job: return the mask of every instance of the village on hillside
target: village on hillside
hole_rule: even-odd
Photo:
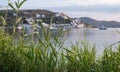
[[[33,25],[31,24],[36,23],[39,25],[42,23],[44,25],[51,25],[53,24],[58,26],[62,26],[66,25],[64,26],[70,26],[67,28],[76,27],[86,27],[88,26],[77,18],[71,18],[62,12],[55,12],[47,10],[35,9],[37,10],[20,10],[18,14],[19,17],[22,17],[22,19],[19,23],[19,24],[16,25],[23,24],[29,24]],[[1,10],[0,12],[0,16],[1,15],[5,16],[6,15],[7,20],[6,24],[7,22],[6,26],[12,26],[15,21],[16,18],[15,18],[17,14],[12,10]],[[2,23],[0,20],[0,24],[2,27]]]

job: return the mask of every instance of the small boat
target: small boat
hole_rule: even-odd
[[[106,30],[108,28],[104,26],[104,25],[98,28],[101,30]]]

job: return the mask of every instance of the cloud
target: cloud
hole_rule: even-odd
[[[26,4],[23,4],[22,8],[25,9],[32,9],[37,8],[41,9],[39,8],[50,7],[59,7],[74,6],[93,6],[100,5],[98,6],[103,5],[109,5],[113,6],[120,5],[120,0],[26,0],[28,1],[24,3]],[[0,5],[7,5],[7,0],[4,0],[0,2]],[[18,1],[16,0],[10,0],[13,1]]]
[[[31,0],[29,0],[27,1],[25,6],[31,7],[31,6],[35,8],[36,7],[57,7],[70,6],[78,5],[79,6],[84,6],[97,5],[103,5],[101,4],[110,5],[119,5],[120,4],[120,0],[49,0],[51,1],[47,0],[42,0],[44,1],[36,0],[37,1]]]
[[[81,6],[76,5],[72,6],[60,7],[51,7],[53,8],[49,7],[51,8],[45,8],[47,9],[51,10],[50,9],[54,11],[74,11],[87,12],[96,12],[109,13],[116,13],[120,12],[120,5],[99,5],[85,6]]]
[[[91,5],[97,5],[102,4],[113,5],[120,4],[120,0],[69,0],[68,2],[69,4],[78,5],[86,6]]]

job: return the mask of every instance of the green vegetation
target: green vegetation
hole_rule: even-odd
[[[116,51],[111,50],[113,49],[111,48],[105,49],[101,57],[97,58],[95,47],[95,46],[92,47],[87,43],[83,41],[79,43],[76,43],[76,45],[71,45],[71,50],[67,49],[68,48],[63,48],[63,43],[61,40],[60,42],[58,38],[53,38],[54,41],[52,43],[48,36],[45,33],[45,37],[43,41],[39,38],[38,37],[38,42],[37,46],[34,42],[30,41],[32,39],[30,38],[25,40],[21,37],[19,41],[14,41],[14,37],[3,33],[1,34],[0,35],[0,71],[3,72],[119,72],[120,70],[120,46],[119,44]]]
[[[18,40],[15,40],[15,35],[10,35],[6,33],[4,33],[3,29],[0,28],[0,72],[119,72],[120,70],[120,45],[118,44],[119,45],[115,48],[117,49],[116,51],[112,50],[112,46],[109,47],[104,50],[103,54],[98,58],[96,54],[96,48],[95,46],[91,46],[85,41],[81,41],[77,43],[76,44],[76,45],[71,44],[71,48],[70,49],[66,48],[63,47],[64,41],[62,41],[62,38],[55,37],[51,37],[50,35],[50,31],[49,33],[46,33],[46,32],[42,26],[43,37],[44,35],[44,40],[43,40],[38,37],[38,43],[33,42],[32,37],[33,36],[28,37],[28,39],[23,39],[25,38],[18,35]],[[17,24],[20,20],[20,18],[16,16],[16,20],[15,24]],[[21,6],[21,3],[17,2],[20,4],[16,5],[19,9],[19,6]],[[27,36],[29,35],[25,35],[23,36]],[[11,5],[10,6],[14,9]],[[12,31],[15,32],[15,31],[16,30]]]

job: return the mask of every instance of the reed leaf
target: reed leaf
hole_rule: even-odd
[[[22,17],[20,17],[16,20],[15,24],[17,24],[21,21]]]
[[[19,8],[18,4],[20,3],[15,2],[16,7]]]
[[[3,25],[6,25],[6,19],[4,17],[0,16],[0,18],[2,21]]]
[[[19,8],[28,0],[23,0],[19,3],[18,8]]]
[[[8,4],[14,11],[18,10],[13,6],[12,2],[9,2]]]

